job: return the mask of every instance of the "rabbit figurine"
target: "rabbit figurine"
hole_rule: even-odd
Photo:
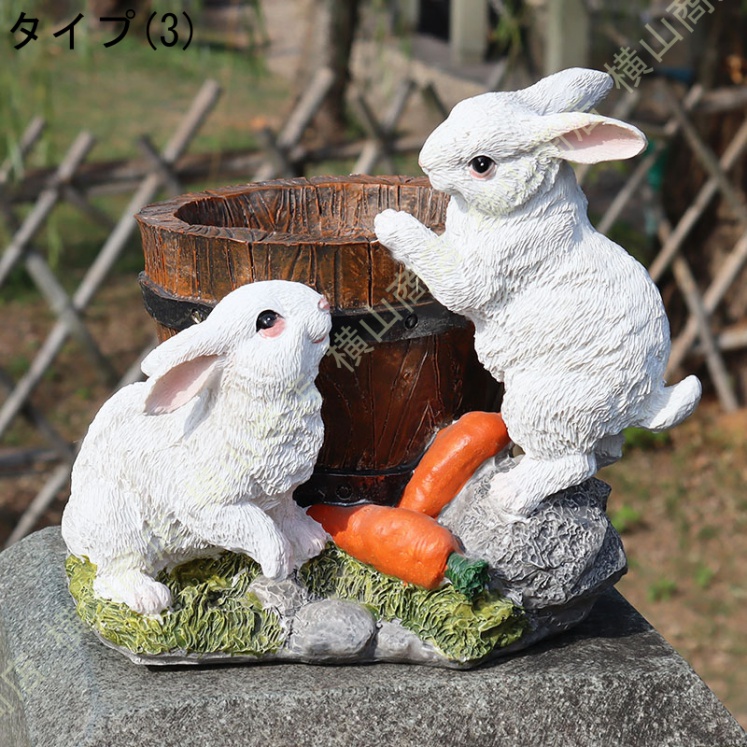
[[[375,218],[375,234],[397,259],[422,278],[438,301],[474,322],[477,355],[491,374],[506,385],[502,411],[510,436],[526,453],[514,470],[495,476],[489,492],[499,520],[510,521],[528,516],[548,495],[580,483],[622,456],[623,429],[633,425],[659,431],[677,424],[694,410],[702,393],[698,379],[691,375],[672,388],[664,385],[663,378],[670,351],[669,327],[660,295],[645,269],[620,247],[594,229],[586,214],[587,203],[568,161],[587,164],[635,156],[645,148],[646,137],[634,126],[587,111],[605,96],[613,83],[609,75],[592,70],[569,69],[548,77],[521,91],[485,94],[460,102],[426,140],[418,160],[434,188],[450,195],[444,232],[440,237],[406,213],[387,209]]]
[[[143,360],[142,369],[150,379],[124,387],[105,403],[91,425],[73,469],[71,497],[63,515],[62,534],[71,554],[89,559],[97,568],[94,592],[144,614],[156,614],[171,604],[170,590],[154,579],[160,570],[192,558],[225,549],[244,553],[256,560],[266,576],[280,580],[323,549],[328,535],[291,497],[295,488],[310,477],[323,439],[321,396],[313,383],[328,345],[331,320],[328,301],[309,287],[293,282],[272,280],[242,286],[221,300],[206,320],[163,342]]]

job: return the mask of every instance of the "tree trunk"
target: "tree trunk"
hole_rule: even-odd
[[[315,119],[320,136],[327,142],[333,142],[343,137],[347,122],[345,99],[351,77],[350,68],[350,57],[360,16],[361,0],[312,0],[310,24],[314,48],[310,53],[311,64],[306,67],[305,72],[308,76],[321,67],[329,67],[335,73],[335,81],[330,92],[321,107]],[[299,78],[303,81],[307,76],[303,75]]]

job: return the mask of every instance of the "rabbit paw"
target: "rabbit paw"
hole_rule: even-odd
[[[406,212],[387,209],[374,218],[374,229],[379,242],[389,249],[393,256],[400,261],[404,261],[407,256],[407,250],[414,241],[418,242],[422,237],[424,231],[429,232],[415,217]]]
[[[297,528],[304,531],[298,531],[296,541],[294,542],[296,566],[300,567],[304,563],[308,560],[320,554],[324,549],[329,539],[329,536],[322,526],[307,516],[308,522]]]
[[[290,576],[294,568],[293,560],[294,556],[290,546],[284,538],[277,536],[272,543],[266,543],[266,546],[259,549],[251,556],[258,562],[265,577],[276,580],[282,580]]]
[[[110,575],[99,573],[93,585],[94,591],[98,596],[126,604],[132,610],[144,615],[157,614],[170,606],[172,599],[171,593],[167,587],[142,572],[136,571],[128,571]]]
[[[281,502],[276,508],[272,509],[271,514],[279,529],[279,533],[284,537],[292,553],[294,568],[298,568],[305,562],[321,553],[327,543],[329,538],[323,526],[307,515],[306,510],[298,506],[290,496],[289,500]]]
[[[527,495],[516,482],[509,473],[499,473],[492,479],[487,498],[487,503],[492,511],[493,518],[500,524],[527,523],[528,517],[540,502]]]
[[[542,459],[525,455],[520,460],[517,466],[508,472],[496,474],[490,485],[488,498],[497,518],[505,523],[509,521],[525,521],[542,503],[545,498],[572,486],[577,485],[592,476],[596,472],[597,464],[594,454],[563,454],[552,459]]]

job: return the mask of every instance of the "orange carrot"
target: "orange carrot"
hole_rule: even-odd
[[[443,508],[453,499],[476,470],[485,460],[495,455],[509,444],[510,440],[503,418],[499,413],[474,411],[467,413],[454,423],[440,431],[416,468],[399,503],[399,507],[421,512],[432,517],[437,517]]]
[[[456,540],[450,532],[425,514],[401,508],[370,504],[355,506],[338,506],[317,504],[308,508],[308,514],[322,525],[340,548],[359,560],[372,566],[381,572],[430,589],[437,588],[443,580],[450,554],[460,550]]]

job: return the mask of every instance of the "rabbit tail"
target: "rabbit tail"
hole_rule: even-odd
[[[646,408],[634,425],[654,431],[662,431],[679,424],[693,412],[701,397],[701,384],[697,378],[692,374],[676,385],[669,387],[663,387],[652,393],[646,404]]]

